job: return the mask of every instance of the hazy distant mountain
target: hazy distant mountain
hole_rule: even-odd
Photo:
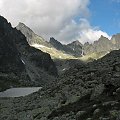
[[[111,41],[107,38],[103,36],[102,36],[97,40],[99,41],[95,41],[93,44],[85,43],[84,46],[84,53],[86,54],[97,53],[102,52],[106,52],[110,51],[113,47],[113,45]]]
[[[76,57],[80,57],[82,53],[82,45],[79,41],[75,41],[69,44],[65,45],[64,45],[58,41],[57,40],[56,41],[53,37],[49,39],[51,40],[49,41],[52,46],[53,44],[53,48],[54,47],[58,50],[60,50],[68,54],[72,55]]]
[[[91,58],[95,58],[94,56],[98,56],[96,58],[100,58],[101,57],[110,52],[111,51],[120,49],[120,34],[115,34],[117,35],[113,35],[110,41],[108,38],[107,38],[103,36],[102,36],[96,41],[92,44],[88,43],[88,42],[84,44],[83,49],[85,50],[83,50],[85,55],[91,57]]]

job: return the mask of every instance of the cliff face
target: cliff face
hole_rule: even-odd
[[[35,44],[39,44],[47,46],[50,46],[48,42],[44,40],[41,36],[39,36],[33,32],[30,28],[23,23],[20,22],[16,27],[16,29],[21,31],[25,36],[27,39],[27,41],[30,45]]]
[[[0,16],[0,85],[1,89],[8,88],[11,86],[15,86],[26,85],[27,82],[29,87],[29,82],[30,80],[26,72],[24,64],[22,63],[21,56],[18,50],[14,41],[15,40],[13,36],[14,33],[11,27],[11,24],[7,22],[8,21],[4,19],[4,18]]]
[[[1,77],[3,77],[0,80],[2,84],[6,84],[5,81],[9,82],[8,83],[7,87],[13,86],[17,85],[17,86],[21,85],[25,84],[23,85],[29,86],[29,84],[35,85],[39,85],[44,84],[48,82],[50,82],[50,77],[52,82],[52,78],[53,79],[55,78],[51,76],[57,76],[57,71],[56,67],[49,54],[48,54],[29,46],[29,45],[27,42],[26,37],[19,31],[15,29],[17,28],[12,28],[10,23],[8,23],[6,19],[1,16],[0,17],[0,65],[1,63],[0,68]],[[14,81],[8,80],[8,78],[7,76],[13,77],[9,79],[13,79]],[[13,78],[14,76],[14,79]]]

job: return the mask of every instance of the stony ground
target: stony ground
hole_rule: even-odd
[[[51,84],[46,85],[43,89],[31,95],[25,97],[15,98],[1,98],[0,101],[0,120],[120,120],[120,50],[116,51],[114,51],[104,57],[103,58],[93,62],[86,64],[81,64],[74,67],[68,70],[56,80]]]

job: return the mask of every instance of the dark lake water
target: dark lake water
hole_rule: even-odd
[[[6,91],[0,92],[0,97],[19,97],[28,95],[33,93],[36,92],[42,88],[40,87],[28,87],[24,88],[15,88],[7,89]]]

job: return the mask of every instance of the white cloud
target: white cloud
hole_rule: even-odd
[[[94,29],[90,28],[92,29],[89,28],[88,30],[85,30],[80,33],[80,36],[79,41],[81,41],[83,43],[90,41],[88,42],[92,43],[100,38],[102,34],[105,38],[106,36],[109,40],[111,38],[107,33],[100,30]]]
[[[52,36],[61,41],[65,43],[69,42],[73,40],[78,39],[84,43],[85,42],[90,40],[91,41],[98,39],[98,37],[102,34],[107,36],[107,34],[99,30],[97,30],[90,26],[89,22],[86,20],[89,16],[90,15],[88,7],[90,0],[22,0],[0,0],[0,14],[7,18],[12,24],[14,26],[15,26],[19,23],[17,22],[23,22],[37,33],[42,36],[47,40]],[[76,22],[75,21],[74,17],[79,16],[80,21],[78,22],[80,23]],[[80,18],[85,18],[83,19]]]
[[[59,39],[61,41],[66,44],[67,43],[72,42],[74,40],[78,40],[82,43],[84,44],[85,42],[90,41],[88,42],[92,43],[100,38],[101,36],[102,35],[110,39],[110,37],[107,33],[100,30],[98,30],[100,29],[96,27],[92,27],[86,19],[81,19],[79,22],[79,24],[74,21],[73,21],[70,23],[62,30],[57,34],[56,35],[55,37]]]

